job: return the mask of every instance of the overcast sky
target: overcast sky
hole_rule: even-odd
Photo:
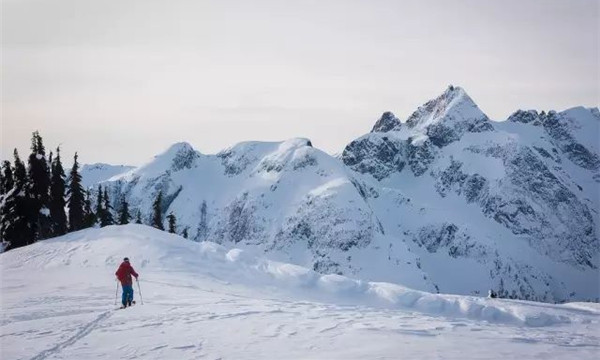
[[[14,146],[26,155],[32,130],[39,129],[48,148],[62,143],[63,156],[71,157],[76,149],[84,163],[141,164],[176,141],[187,141],[203,153],[213,153],[244,140],[282,140],[293,137],[308,137],[315,146],[331,153],[341,152],[346,143],[368,131],[382,112],[389,110],[404,120],[422,103],[442,93],[448,84],[461,85],[489,116],[500,121],[518,108],[562,110],[577,105],[598,106],[600,97],[599,58],[599,4],[598,0],[530,1],[337,1],[319,0],[315,1],[85,0],[2,0],[2,97],[1,158],[11,158]]]

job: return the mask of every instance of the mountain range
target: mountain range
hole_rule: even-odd
[[[484,295],[491,289],[503,297],[555,302],[574,300],[597,300],[600,289],[599,212],[600,205],[600,158],[599,154],[600,114],[598,108],[575,107],[561,112],[551,111],[519,110],[502,122],[490,120],[462,88],[450,86],[438,97],[425,103],[404,121],[387,111],[376,121],[371,131],[349,143],[336,158],[314,147],[308,139],[292,139],[281,142],[243,142],[214,154],[202,154],[186,143],[177,143],[141,167],[113,167],[99,164],[93,165],[100,170],[83,172],[85,184],[92,187],[99,183],[107,187],[115,209],[122,197],[149,224],[155,197],[162,191],[164,214],[175,213],[179,233],[185,229],[194,241],[206,240],[266,253],[271,258],[308,267],[320,273],[344,275],[374,281],[387,281],[430,292]]]

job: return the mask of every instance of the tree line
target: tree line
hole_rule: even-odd
[[[127,224],[133,219],[127,202],[123,196],[116,212],[111,205],[107,189],[99,185],[96,195],[96,203],[93,208],[90,189],[83,189],[77,151],[74,155],[73,164],[67,176],[62,165],[60,147],[56,147],[56,153],[46,152],[41,135],[36,131],[32,133],[31,152],[27,159],[27,165],[21,158],[16,148],[13,153],[13,163],[7,160],[3,161],[0,170],[0,243],[3,251],[28,245],[40,240],[62,235],[74,231],[96,226],[102,227],[117,224]],[[151,225],[164,231],[162,215],[162,195],[160,191],[153,205],[153,215]],[[169,232],[176,233],[176,217],[171,213],[167,216]],[[138,210],[134,222],[142,224],[141,214]],[[187,227],[181,234],[187,238]]]

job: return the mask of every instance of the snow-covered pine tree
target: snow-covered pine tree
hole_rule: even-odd
[[[108,195],[107,189],[105,186],[104,190],[103,199],[104,204],[103,205],[103,210],[102,215],[100,220],[101,222],[101,227],[112,225],[115,223],[114,220],[112,213],[112,207],[110,204],[109,196]]]
[[[196,235],[194,239],[196,241],[202,241],[206,240],[207,235],[208,231],[207,218],[207,205],[205,199],[202,203],[200,210],[200,220],[198,226]]]
[[[30,226],[34,231],[34,240],[44,239],[51,235],[51,224],[49,208],[50,196],[50,174],[42,139],[38,131],[34,131],[32,135],[31,153],[28,159],[28,181],[29,193],[31,197],[31,205],[29,219]]]
[[[96,222],[97,218],[95,213],[93,212],[91,202],[91,195],[89,190],[86,190],[84,204],[84,211],[83,228],[86,228],[93,227]]]
[[[182,234],[181,234],[183,238],[187,239],[189,235],[188,234],[188,227],[186,227],[182,232]]]
[[[96,208],[95,212],[96,216],[96,220],[100,225],[104,216],[104,211],[103,204],[104,206],[103,197],[103,190],[101,185],[99,183],[97,191],[96,204]]]
[[[67,231],[67,219],[65,211],[65,194],[66,186],[64,169],[63,169],[60,157],[60,148],[57,146],[56,153],[56,158],[52,161],[51,168],[50,200],[49,205],[52,235],[53,236],[57,236],[65,234]]]
[[[164,231],[164,227],[162,221],[162,191],[159,191],[155,200],[153,204],[153,215],[151,225],[156,228]]]
[[[84,219],[84,207],[85,203],[84,192],[81,182],[81,176],[79,172],[78,156],[75,152],[74,158],[74,162],[70,172],[69,180],[68,199],[69,210],[68,214],[69,218],[69,230],[74,231],[82,229],[84,225],[83,221]]]
[[[135,223],[138,224],[142,224],[141,213],[139,210],[137,212],[136,219]]]
[[[176,219],[175,215],[171,212],[167,217],[168,223],[168,232],[171,233],[176,233]]]
[[[9,192],[13,187],[14,185],[13,170],[9,161],[5,160],[2,165],[2,179],[0,182],[0,194],[5,194]]]
[[[121,201],[120,209],[119,210],[118,221],[119,225],[123,225],[128,224],[131,218],[131,216],[129,212],[129,206],[124,196]]]
[[[31,201],[27,181],[27,174],[25,165],[21,160],[16,149],[14,151],[14,160],[13,187],[4,194],[4,202],[0,212],[0,233],[6,250],[21,247],[29,244],[33,242],[34,234],[29,222],[31,215]]]
[[[0,169],[0,199],[1,199],[5,192],[4,187],[3,185],[5,181],[4,180],[4,174]]]

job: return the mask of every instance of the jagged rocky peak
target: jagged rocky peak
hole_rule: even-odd
[[[419,107],[408,119],[406,123],[410,128],[424,128],[430,125],[444,121],[452,121],[486,119],[488,118],[478,107],[470,97],[461,87],[457,87],[450,85],[443,94]]]
[[[518,110],[510,115],[507,120],[511,122],[530,124],[537,126],[542,124],[542,120],[540,114],[535,110]]]
[[[370,133],[377,132],[387,132],[401,127],[401,123],[399,119],[391,112],[387,111],[388,112],[384,112],[377,122],[375,124]]]
[[[443,147],[461,138],[463,134],[470,132],[474,133],[486,131],[491,131],[494,129],[489,119],[478,107],[462,88],[450,85],[443,94],[420,107],[410,116],[406,123],[411,131],[414,135],[423,136],[430,139],[433,144],[438,147]]]

